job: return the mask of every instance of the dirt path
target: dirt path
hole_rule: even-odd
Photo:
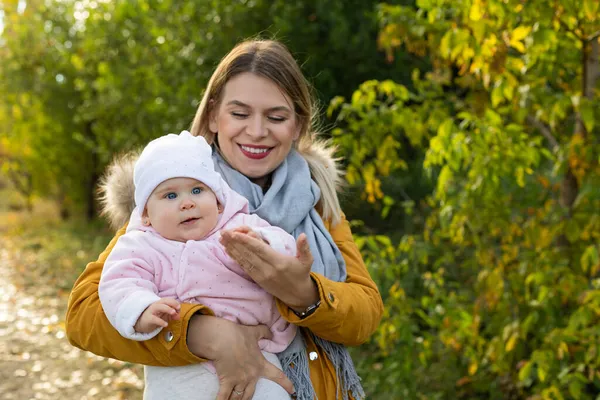
[[[28,285],[21,287],[18,277],[18,270],[15,265],[19,257],[9,252],[10,247],[4,238],[0,237],[0,399],[32,399],[142,399],[141,392],[143,385],[142,371],[140,367],[100,357],[79,350],[70,345],[65,337],[64,318],[66,303],[66,295],[57,293],[55,288],[49,287]]]

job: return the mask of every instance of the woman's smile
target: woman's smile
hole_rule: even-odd
[[[274,147],[263,146],[251,145],[246,145],[238,144],[241,151],[245,156],[251,159],[258,160],[266,158],[271,152]]]

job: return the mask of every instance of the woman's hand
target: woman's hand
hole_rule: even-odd
[[[279,384],[291,395],[294,391],[293,385],[283,372],[265,359],[258,346],[258,341],[263,338],[268,339],[272,338],[272,333],[265,325],[251,326],[240,325],[224,319],[207,315],[195,315],[190,320],[188,328],[188,347],[192,353],[200,357],[209,359],[213,361],[219,380],[219,392],[216,400],[250,400],[255,392],[255,387],[259,378],[263,377]]]
[[[313,259],[305,233],[299,236],[296,243],[297,249],[296,257],[280,254],[263,241],[239,231],[239,229],[221,231],[221,243],[229,256],[233,258],[256,283],[268,292],[296,311],[302,311],[312,304],[316,303],[319,298],[318,290],[315,282],[311,279],[310,274]]]

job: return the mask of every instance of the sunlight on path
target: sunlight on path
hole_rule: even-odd
[[[64,316],[67,298],[57,295],[55,289],[47,287],[27,287],[23,288],[15,286],[15,255],[10,253],[4,237],[0,237],[0,399],[142,399],[143,378],[141,367],[99,357],[75,348],[69,344],[65,336],[64,323]]]

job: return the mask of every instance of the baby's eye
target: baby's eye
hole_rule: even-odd
[[[173,192],[170,192],[165,195],[165,198],[170,199],[172,200],[177,198],[177,194]]]
[[[197,187],[193,188],[191,193],[194,194],[200,194],[202,192],[202,188],[200,187]]]

